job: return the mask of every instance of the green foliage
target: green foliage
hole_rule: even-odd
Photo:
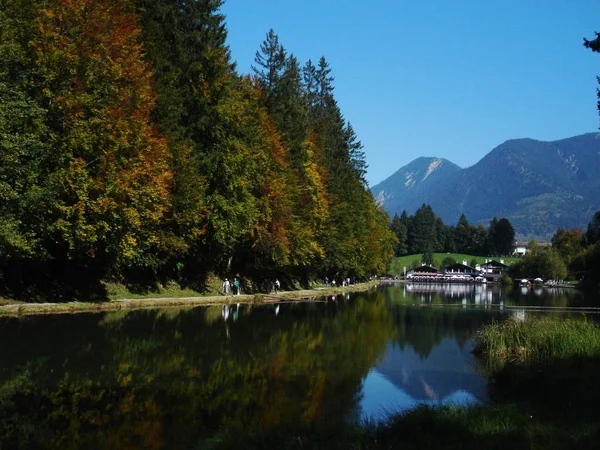
[[[555,233],[551,240],[552,248],[556,249],[565,263],[565,264],[569,265],[576,257],[582,253],[586,245],[586,237],[582,231],[578,229],[570,230],[566,230],[560,227]]]
[[[600,52],[600,34],[596,32],[596,35],[594,39],[590,40],[584,38],[584,46],[594,52]],[[597,98],[598,96],[597,108],[600,114],[600,90],[597,90]],[[600,82],[600,77],[597,77],[597,80],[599,84]]]
[[[594,215],[591,221],[589,222],[586,235],[588,243],[592,245],[597,243],[600,239],[600,211],[597,211]]]
[[[531,242],[528,246],[528,251],[524,257],[518,263],[511,267],[510,272],[511,276],[515,278],[535,278],[539,277],[545,280],[549,279],[560,280],[567,278],[567,268],[558,251],[553,248],[540,248],[535,242]]]
[[[421,263],[424,264],[429,265],[433,265],[434,262],[433,253],[429,251],[426,252],[422,254]]]
[[[227,32],[218,0],[175,2],[164,0],[130,0],[123,2],[6,0],[0,10],[0,271],[0,277],[13,278],[22,262],[51,281],[57,276],[98,286],[102,277],[150,287],[170,279],[200,288],[209,271],[285,272],[306,277],[321,274],[363,277],[384,271],[396,243],[387,215],[376,204],[365,182],[366,165],[363,147],[335,101],[332,70],[324,56],[315,68],[309,60],[303,67],[293,55],[288,55],[271,29],[257,56],[256,78],[238,76],[226,45]]]
[[[409,247],[408,251],[411,253],[421,253],[434,250],[439,249],[439,244],[437,240],[436,217],[430,206],[423,204],[415,213],[410,222],[408,229],[408,237]]]
[[[487,234],[488,246],[488,253],[498,255],[510,255],[512,251],[515,238],[515,231],[510,222],[506,218],[498,219],[494,217],[490,223]]]
[[[443,267],[445,267],[450,266],[456,264],[457,261],[453,258],[449,256],[445,256],[441,263],[442,268]]]

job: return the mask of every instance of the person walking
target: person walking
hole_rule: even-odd
[[[278,279],[276,279],[275,282],[275,293],[277,294],[279,291],[280,287],[280,283]]]
[[[229,279],[228,281],[227,277],[223,283],[223,291],[226,296],[229,295],[231,285],[230,284]]]
[[[238,277],[237,276],[234,280],[234,283],[235,295],[238,296],[240,295],[240,281]]]

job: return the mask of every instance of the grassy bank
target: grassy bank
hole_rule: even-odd
[[[434,265],[436,267],[441,267],[442,261],[446,258],[451,258],[460,264],[464,260],[469,266],[474,259],[480,264],[484,264],[486,260],[492,259],[499,262],[501,258],[507,266],[520,260],[519,258],[511,257],[476,256],[466,254],[450,253],[433,253]],[[422,254],[415,254],[392,258],[390,262],[388,272],[391,274],[402,274],[405,266],[408,269],[421,265]]]
[[[113,299],[103,302],[34,303],[16,302],[7,301],[0,305],[0,316],[13,316],[47,314],[57,314],[91,312],[178,307],[195,307],[193,306],[239,303],[249,303],[256,304],[303,299],[310,299],[327,295],[335,295],[347,292],[358,292],[368,290],[375,286],[377,282],[366,282],[343,287],[332,288],[316,287],[312,289],[302,289],[281,291],[277,294],[250,293],[237,296],[224,296],[215,289],[203,295],[195,291],[182,290],[172,286],[158,290],[150,291],[146,294],[137,292],[133,293],[118,285],[108,289]],[[123,297],[118,296],[123,293]]]

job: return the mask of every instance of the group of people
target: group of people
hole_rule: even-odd
[[[342,278],[342,286],[348,286],[351,284],[351,280],[350,277],[346,277],[348,278]],[[336,280],[334,277],[331,281],[331,287],[335,288],[336,286]],[[329,287],[329,278],[327,277],[324,278],[325,286],[325,287]]]
[[[233,295],[239,296],[241,291],[240,280],[238,276],[236,276],[233,281],[234,282],[230,282],[227,277],[225,279],[222,286],[224,295],[228,295],[231,293]]]
[[[234,278],[233,282],[231,282],[226,278],[223,283],[223,291],[225,295],[240,295],[241,290],[240,283],[239,275]],[[269,280],[265,281],[265,290],[267,294],[270,294],[273,289],[275,294],[279,293],[281,286],[280,282],[277,277],[274,282],[270,281]],[[342,287],[351,285],[351,277],[342,278]],[[324,280],[326,288],[330,286],[330,281],[328,277],[325,277]],[[335,288],[337,283],[334,277],[331,281],[331,286]]]
[[[241,288],[239,275],[234,278],[233,282],[230,282],[226,277],[222,285],[223,292],[225,296],[232,295],[239,296],[241,292]],[[266,290],[269,294],[273,289],[276,294],[280,292],[281,284],[277,277],[274,282],[266,282]]]

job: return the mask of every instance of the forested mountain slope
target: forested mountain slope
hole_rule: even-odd
[[[406,210],[410,215],[424,203],[431,205],[436,214],[447,224],[455,224],[463,212],[471,223],[487,224],[494,217],[505,217],[509,219],[520,238],[548,239],[560,227],[585,229],[590,218],[600,207],[600,141],[595,132],[551,142],[544,142],[531,139],[509,140],[494,149],[477,163],[469,168],[440,172],[429,183],[421,182],[418,189],[403,189],[391,182],[399,173],[410,172],[417,173],[413,166],[417,164],[422,173],[429,158],[419,158],[386,180],[371,189],[375,196],[392,215]]]

